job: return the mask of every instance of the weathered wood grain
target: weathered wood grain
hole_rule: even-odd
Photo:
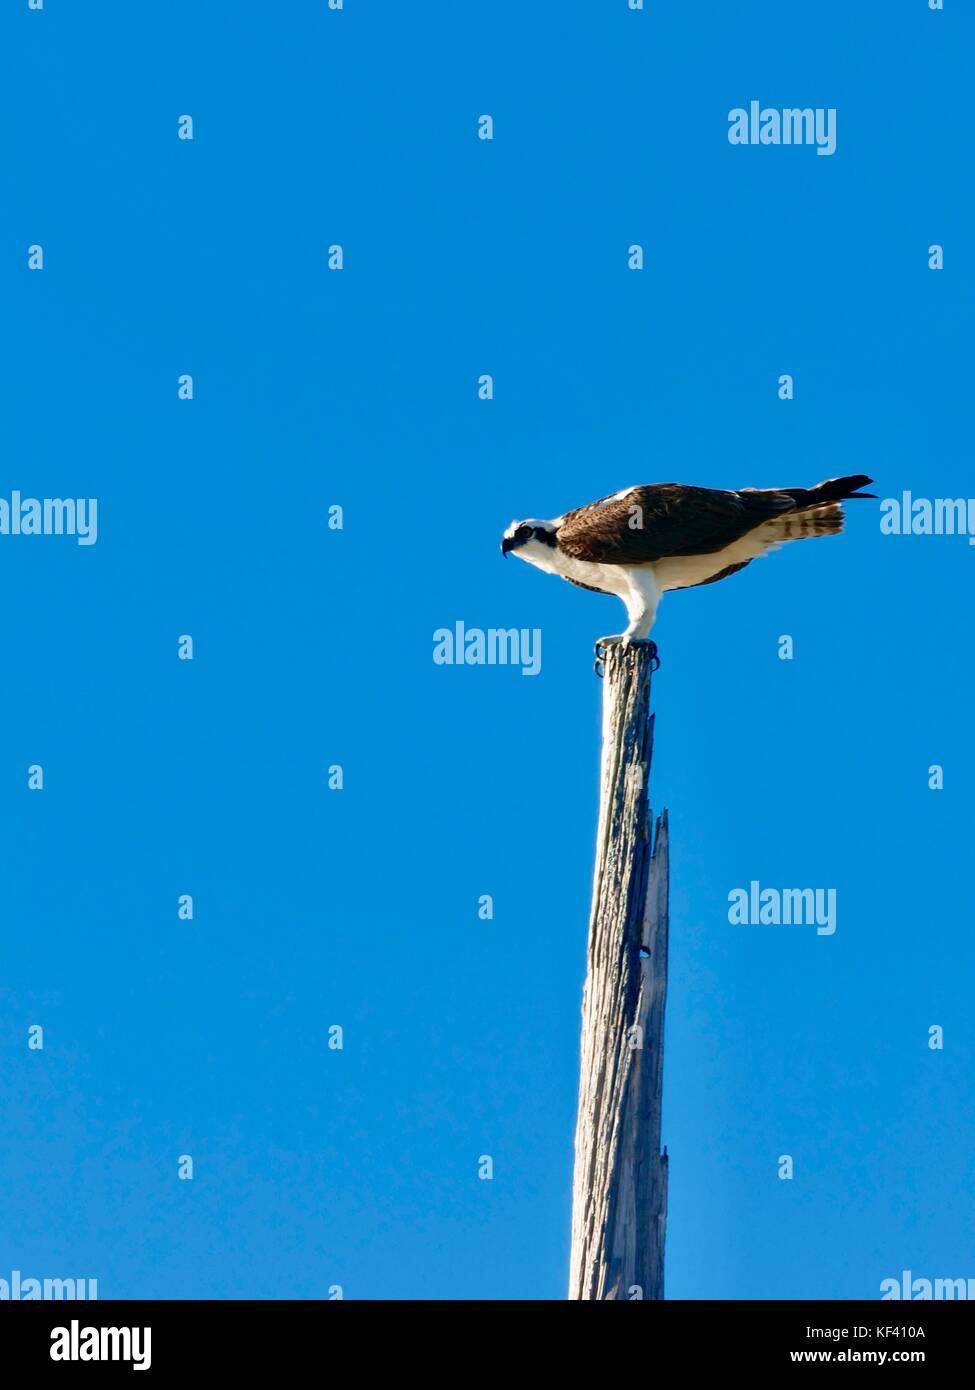
[[[576,1136],[569,1299],[663,1299],[668,1159],[660,1150],[664,1018],[666,998],[668,935],[668,821],[665,809],[652,836],[652,817],[647,794],[655,722],[650,712],[651,652],[646,645],[624,651],[610,646],[605,658],[600,809],[589,938],[587,977],[583,993],[580,1086]]]

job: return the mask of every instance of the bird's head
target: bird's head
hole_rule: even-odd
[[[528,558],[532,553],[539,554],[541,549],[548,550],[556,546],[556,537],[557,525],[550,520],[528,519],[521,521],[513,521],[505,531],[501,543],[501,550],[503,557],[513,551],[525,550],[522,558]]]

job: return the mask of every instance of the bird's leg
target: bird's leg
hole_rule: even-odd
[[[622,639],[624,649],[633,646],[647,647],[652,671],[658,669],[660,663],[656,643],[649,639],[648,634],[654,623],[661,593],[655,574],[651,571],[634,571],[630,577],[631,591],[626,604],[630,621]]]
[[[621,634],[599,638],[595,646],[595,668],[598,674],[606,650],[609,646],[620,645],[624,651],[633,646],[646,646],[650,648],[651,669],[655,670],[660,665],[656,644],[648,640],[648,634],[654,622],[661,593],[656,577],[651,568],[629,571],[628,590],[623,596],[629,620],[626,630]]]

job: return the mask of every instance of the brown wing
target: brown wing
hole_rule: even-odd
[[[582,589],[592,592],[604,594],[609,594],[609,591],[590,584],[586,584],[578,580],[563,575],[561,577],[571,584]]]
[[[780,490],[736,492],[673,484],[637,485],[628,492],[605,498],[566,514],[556,534],[558,546],[570,556],[585,561],[631,565],[648,563],[667,556],[699,555],[717,552],[772,516],[796,508],[796,500]]]

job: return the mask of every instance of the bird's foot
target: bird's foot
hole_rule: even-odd
[[[597,676],[602,678],[604,674],[605,651],[609,646],[621,644],[625,635],[617,634],[602,637],[596,640],[594,647],[594,671]]]
[[[595,659],[594,664],[594,669],[597,676],[603,677],[606,648],[613,646],[619,646],[625,651],[632,647],[646,648],[651,664],[651,672],[659,670],[660,662],[656,643],[650,639],[637,639],[625,633],[606,636],[597,639],[594,648]]]

